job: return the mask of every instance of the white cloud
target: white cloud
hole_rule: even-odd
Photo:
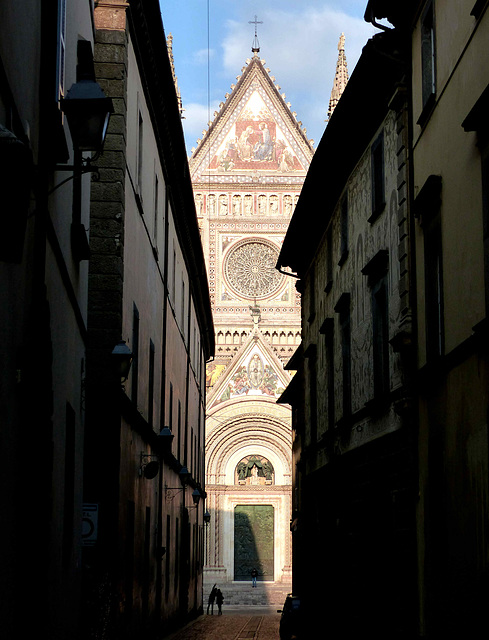
[[[193,62],[199,65],[207,65],[208,61],[214,60],[216,55],[216,49],[208,49],[206,48],[198,50],[193,53]]]
[[[334,78],[338,53],[337,45],[341,33],[345,33],[345,48],[350,75],[367,40],[376,30],[359,18],[354,18],[341,11],[325,7],[305,6],[301,3],[300,9],[262,11],[260,17],[264,21],[259,30],[260,54],[286,96],[311,137],[318,143],[324,129],[329,100]],[[242,67],[246,58],[251,57],[251,41],[249,25],[228,19],[222,45],[224,54],[223,59],[224,70],[232,79]]]
[[[253,24],[248,24],[256,13],[260,22],[258,26],[258,36],[261,49],[260,54],[291,106],[307,130],[307,134],[317,145],[324,131],[330,95],[332,89],[338,54],[337,46],[340,34],[344,32],[347,62],[350,76],[366,42],[377,30],[362,19],[367,0],[265,0],[241,0],[235,3],[224,0],[211,0],[211,38],[212,48],[208,54],[201,22],[195,12],[193,30],[187,30],[187,59],[182,55],[177,71],[186,110],[183,124],[188,147],[195,146],[220,102],[225,100],[225,94],[236,81],[247,58],[252,56],[251,48],[254,34]],[[213,101],[210,111],[206,103],[208,80],[206,66],[210,59],[210,88]],[[186,13],[185,28],[190,27]],[[181,40],[175,39],[175,49]]]
[[[209,106],[205,104],[193,103],[184,104],[184,118],[182,121],[186,139],[190,148],[196,145],[197,140],[202,138],[202,132],[208,128],[207,123],[214,120],[214,113],[218,108],[218,102],[212,102]],[[189,148],[187,152],[191,152]]]

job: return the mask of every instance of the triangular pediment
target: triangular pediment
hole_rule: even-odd
[[[264,61],[255,56],[243,69],[243,73],[221,107],[190,158],[191,177],[194,184],[211,179],[218,181],[252,181],[258,176],[270,175],[276,180],[282,176],[287,179],[293,175],[305,177],[313,154],[312,142],[307,139],[306,130],[301,127],[285,98],[264,65]]]
[[[277,400],[290,382],[291,375],[283,369],[283,365],[270,346],[264,339],[261,333],[257,330],[245,342],[221,375],[207,396],[207,411],[229,401],[236,401],[240,399],[257,400]],[[208,375],[212,375],[212,372],[208,371]]]

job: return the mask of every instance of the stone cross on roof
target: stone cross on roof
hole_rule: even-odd
[[[257,21],[257,17],[255,14],[254,19],[254,21],[250,21],[247,23],[256,25],[255,26],[255,33],[252,47],[252,51],[255,55],[256,54],[260,51],[259,40],[258,42],[257,31],[257,25],[259,24],[263,24],[263,21]]]

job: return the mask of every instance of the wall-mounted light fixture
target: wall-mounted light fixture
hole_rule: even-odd
[[[165,486],[167,500],[171,500],[181,491],[185,491],[187,485],[191,475],[186,466],[182,466],[182,467],[179,473],[179,477],[182,485],[183,486],[178,488]],[[172,494],[168,492],[175,492]]]
[[[74,160],[73,165],[56,165],[56,171],[71,171],[72,175],[58,184],[51,192],[58,188],[67,181],[73,179],[73,195],[71,237],[72,253],[76,261],[87,260],[90,256],[90,250],[87,232],[82,222],[81,210],[82,206],[82,174],[90,172],[98,172],[98,168],[90,164],[102,151],[113,106],[111,98],[106,96],[95,78],[95,73],[91,43],[80,39],[77,48],[77,80],[71,87],[64,98],[60,99],[60,107],[66,117],[73,142]],[[83,152],[96,152],[94,157],[82,157]]]
[[[88,151],[101,152],[103,147],[111,113],[113,112],[113,106],[111,98],[106,96],[102,89],[95,79],[93,56],[90,42],[79,40],[77,50],[78,61],[77,70],[77,82],[73,84],[67,93],[66,97],[61,99],[60,103],[61,109],[65,113],[72,138],[74,149],[81,152]]]
[[[111,353],[111,358],[115,372],[120,376],[121,383],[123,383],[127,380],[129,373],[133,357],[132,352],[126,344],[124,340],[121,339],[117,345],[116,345]]]
[[[172,434],[171,429],[167,426],[165,426],[158,435],[158,441],[161,445],[164,452],[171,452],[172,442],[174,438],[174,434]]]
[[[156,477],[159,471],[159,459],[157,455],[145,454],[142,452],[140,455],[140,466],[138,470],[138,474],[140,477],[143,476],[147,479],[152,479]]]
[[[211,518],[210,512],[207,509],[203,516],[204,522],[207,528],[208,524],[209,525]]]

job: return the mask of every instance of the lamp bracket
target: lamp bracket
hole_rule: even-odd
[[[173,500],[173,499],[179,492],[184,490],[184,487],[180,487],[178,488],[165,486],[166,498],[168,500]],[[169,492],[174,492],[173,494]]]
[[[144,471],[148,464],[152,461],[158,461],[159,457],[156,455],[150,454],[146,454],[142,452],[140,454],[140,466],[138,470],[138,475],[141,477],[144,473]]]
[[[81,165],[73,165],[67,164],[59,165],[55,165],[55,171],[61,172],[62,171],[68,171],[73,174],[59,183],[47,193],[50,195],[60,187],[76,177],[82,175],[89,173],[94,173],[94,180],[99,182],[100,176],[99,167],[90,164],[91,159],[88,158],[81,161],[84,163]]]

